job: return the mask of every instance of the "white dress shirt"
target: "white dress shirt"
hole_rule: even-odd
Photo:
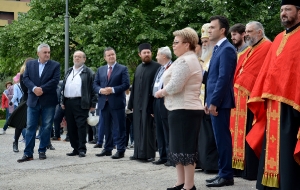
[[[81,91],[82,81],[80,75],[83,69],[83,66],[82,66],[77,69],[73,66],[73,70],[70,73],[66,81],[64,92],[64,96],[67,98],[81,97]]]

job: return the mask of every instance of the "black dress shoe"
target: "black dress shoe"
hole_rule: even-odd
[[[151,162],[155,161],[155,158],[150,158],[146,159],[147,162]]]
[[[90,144],[94,144],[98,143],[94,140],[87,142]]]
[[[102,148],[102,144],[98,144],[94,145],[93,149],[94,148]]]
[[[184,184],[180,184],[182,185],[175,186],[171,188],[167,188],[167,190],[181,190],[183,188]]]
[[[137,160],[137,158],[133,156],[130,156],[129,159],[132,160]]]
[[[73,151],[73,152],[65,154],[68,156],[75,156],[80,154],[78,153]]]
[[[79,157],[85,157],[85,153],[83,152],[79,152]]]
[[[101,153],[99,154],[94,154],[99,157],[106,156],[111,156],[112,154],[112,152],[111,151],[107,151],[103,149]]]
[[[33,160],[33,156],[22,155],[24,156],[22,158],[17,160],[17,162],[21,163],[22,162]]]
[[[15,152],[19,152],[18,146],[18,142],[13,142],[13,151]]]
[[[157,165],[165,164],[167,162],[165,161],[160,159],[156,161],[151,162],[154,164]]]
[[[52,144],[51,144],[46,147],[48,148],[46,149],[55,150],[55,146],[54,148]]]
[[[205,185],[208,187],[216,187],[229,186],[234,185],[234,181],[233,179],[229,179],[219,178],[213,181],[214,182],[208,183]]]
[[[42,160],[46,159],[46,155],[45,152],[39,152],[39,159]]]
[[[189,190],[196,190],[196,187],[194,186]],[[182,190],[187,190],[189,189],[182,188]]]
[[[171,162],[170,161],[167,161],[167,162],[163,164],[168,167],[170,166],[173,166]]]
[[[112,156],[110,157],[113,159],[119,159],[124,157],[124,152],[120,153],[122,152],[117,152]]]
[[[218,175],[214,177],[206,180],[207,183],[210,183],[214,181],[220,177]]]

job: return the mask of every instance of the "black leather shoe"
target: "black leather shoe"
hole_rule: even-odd
[[[157,165],[165,164],[167,162],[165,161],[160,159],[156,161],[151,162],[154,164]]]
[[[133,156],[130,156],[129,159],[132,160],[137,160],[137,158]]]
[[[22,158],[17,160],[17,162],[21,163],[22,162],[29,161],[33,160],[33,156],[22,155],[24,156]]]
[[[146,159],[147,162],[151,162],[155,161],[155,158],[150,158]]]
[[[206,180],[207,183],[210,183],[214,181],[220,177],[217,175],[214,177]]]
[[[196,187],[194,186],[189,190],[196,190]],[[186,190],[188,189],[182,188],[182,190]]]
[[[90,144],[94,144],[98,143],[94,140],[87,142]]]
[[[167,161],[167,162],[163,164],[168,167],[170,166],[173,166],[171,162],[170,161]]]
[[[13,142],[13,151],[15,152],[19,152],[18,147],[18,142]]]
[[[117,152],[112,156],[110,157],[113,159],[119,159],[124,157],[124,152],[120,153],[122,152]]]
[[[181,190],[183,188],[184,184],[180,184],[182,185],[175,186],[171,188],[167,188],[167,190]]]
[[[102,144],[98,144],[94,145],[93,149],[94,148],[102,148]]]
[[[39,159],[42,160],[46,159],[46,155],[45,152],[39,152]]]
[[[65,154],[68,156],[75,156],[80,154],[78,153],[73,151],[73,152]]]
[[[79,157],[85,157],[85,153],[83,152],[79,152]]]
[[[55,149],[52,144],[51,144],[47,146],[47,149],[54,150],[55,150]]]
[[[229,186],[234,185],[234,180],[232,179],[228,179],[228,180],[223,178],[219,178],[213,181],[214,182],[208,183],[205,185],[208,187],[216,187]]]
[[[107,151],[103,149],[101,153],[99,154],[94,154],[99,157],[106,156],[111,156],[112,154],[112,152],[111,151]]]

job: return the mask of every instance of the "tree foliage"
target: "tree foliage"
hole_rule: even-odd
[[[231,0],[71,0],[69,4],[70,28],[70,65],[72,65],[72,60],[71,55],[76,50],[83,50],[87,56],[87,65],[93,67],[98,67],[105,64],[103,57],[103,50],[108,46],[112,47],[116,50],[118,61],[128,66],[132,75],[136,66],[140,61],[137,50],[138,43],[149,42],[153,45],[153,55],[158,48],[166,45],[170,46],[173,38],[173,31],[189,26],[199,32],[203,24],[207,22],[212,15],[224,15],[230,20],[230,24],[241,23],[245,24],[250,21],[255,20],[260,22],[265,26],[266,34],[272,40],[282,29],[279,20],[279,16],[280,0],[243,0],[239,1]],[[65,0],[52,0],[48,1],[32,0],[30,4],[32,8],[25,14],[21,14],[18,20],[0,29],[0,73],[8,73],[12,75],[18,72],[23,61],[28,57],[36,57],[36,49],[39,44],[43,42],[48,43],[51,47],[51,58],[60,62],[64,64],[64,28]],[[64,65],[61,65],[63,74]]]

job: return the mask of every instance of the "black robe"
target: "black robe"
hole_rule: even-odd
[[[133,109],[133,122],[134,144],[134,153],[133,157],[137,159],[146,159],[155,157],[156,148],[155,127],[153,121],[153,117],[149,114],[152,112],[149,106],[153,106],[153,99],[151,86],[156,72],[160,65],[152,60],[150,63],[143,63],[139,65],[136,69],[133,82],[131,93],[128,105],[128,109]]]
[[[265,136],[262,149],[262,153],[261,155],[259,164],[258,173],[256,188],[259,190],[300,190],[300,165],[298,165],[294,159],[293,155],[294,151],[297,141],[297,134],[299,129],[300,123],[300,113],[287,104],[281,103],[280,128],[280,141],[279,164],[279,170],[280,174],[279,188],[266,187],[261,184],[262,178],[264,172],[265,156],[266,138]]]

